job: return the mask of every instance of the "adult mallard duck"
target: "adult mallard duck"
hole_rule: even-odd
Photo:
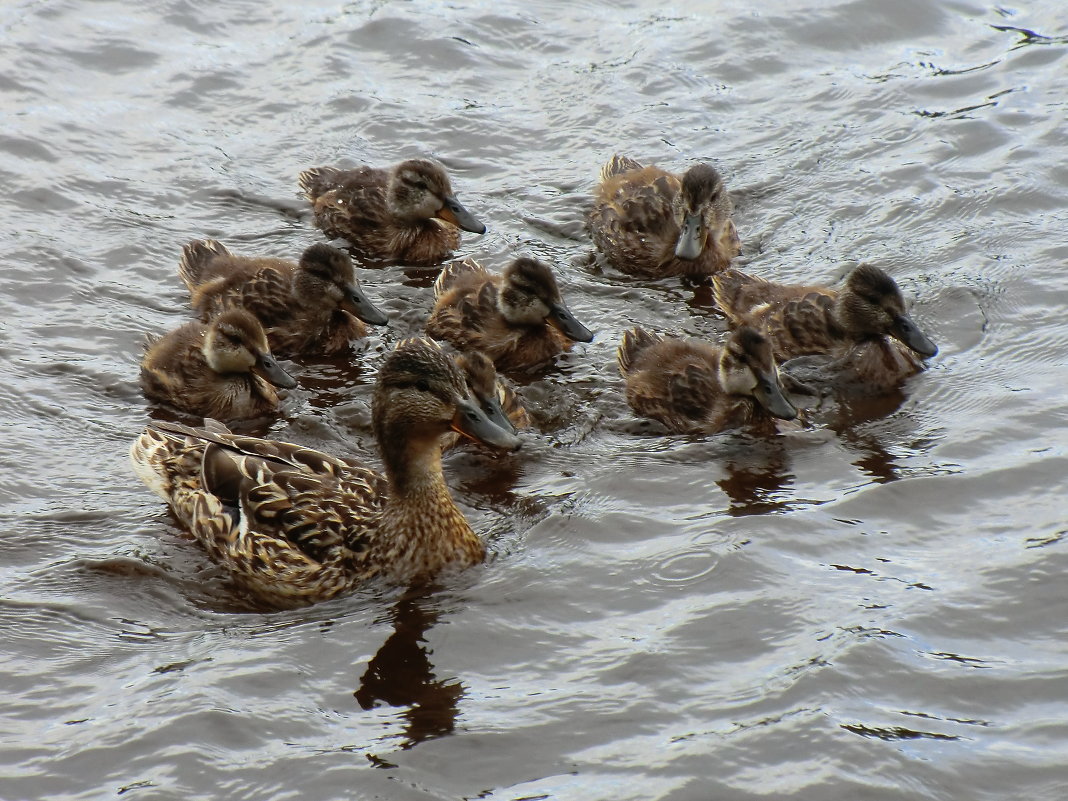
[[[722,348],[706,342],[664,336],[636,328],[625,333],[617,353],[619,368],[626,381],[626,396],[631,407],[639,414],[657,420],[676,433],[711,433],[744,425],[768,425],[773,417],[788,420],[797,417],[797,410],[786,398],[768,339],[749,326],[740,326],[728,334]]]
[[[654,166],[645,166],[625,156],[616,155],[601,169],[601,181],[594,193],[594,205],[588,216],[588,226],[594,243],[612,266],[623,272],[648,277],[684,276],[699,278],[727,268],[732,258],[740,253],[740,242],[732,217],[733,207],[720,174],[708,164],[699,163],[689,168],[681,177]]]
[[[480,351],[492,360],[499,371],[529,370],[543,365],[571,347],[573,341],[590,342],[594,335],[572,315],[563,301],[553,273],[547,265],[534,259],[523,257],[511,262],[501,275],[493,275],[475,261],[468,259],[447,265],[435,282],[436,303],[427,324],[427,333],[433,338],[449,342],[458,349]]]
[[[861,264],[851,271],[840,290],[817,286],[776,284],[732,269],[714,277],[714,295],[717,303],[732,323],[765,326],[776,357],[781,361],[808,355],[826,355],[830,360],[824,373],[839,385],[872,392],[885,392],[924,368],[922,359],[936,355],[938,348],[907,314],[903,296],[893,279],[882,270],[869,264]]]
[[[530,418],[519,397],[507,382],[497,373],[492,361],[479,351],[455,352],[454,360],[463,372],[469,389],[473,397],[491,422],[508,432],[514,432],[519,429],[528,428],[531,424]],[[460,442],[460,434],[451,431],[443,442],[443,449],[452,448]]]
[[[267,328],[272,349],[281,356],[310,355],[333,355],[347,351],[351,341],[366,336],[367,330],[363,322],[382,326],[389,319],[367,299],[358,283],[350,256],[325,244],[312,245],[304,251],[298,263],[278,258],[236,256],[217,240],[197,240],[184,245],[179,265],[179,275],[189,290],[193,308],[205,321],[224,309],[236,307],[246,308],[255,314]]]
[[[195,321],[187,323],[147,345],[141,365],[140,382],[146,397],[199,417],[210,417],[222,420],[248,419],[274,414],[278,409],[280,399],[274,387],[291,388],[296,386],[296,381],[278,365],[269,347],[266,335],[259,321],[249,312],[233,308],[222,313],[207,324]]]
[[[131,446],[131,459],[140,478],[163,499],[214,560],[228,569],[235,581],[259,599],[276,606],[292,606],[324,600],[350,590],[377,574],[402,583],[431,574],[448,565],[467,566],[482,560],[485,549],[450,496],[441,468],[441,439],[448,432],[457,431],[495,448],[516,449],[517,437],[493,425],[471,397],[463,374],[435,343],[420,339],[403,340],[383,363],[377,378],[372,407],[373,430],[383,456],[384,476],[356,462],[287,443],[232,434],[216,424],[200,430],[166,422],[150,425]]]
[[[458,228],[481,235],[486,229],[455,197],[448,177],[442,165],[426,159],[411,159],[387,169],[364,166],[350,170],[327,167],[317,167],[301,172],[299,179],[301,189],[312,204],[316,225],[329,236],[345,238],[364,255],[372,259],[418,265],[435,265],[449,257],[461,242]]]

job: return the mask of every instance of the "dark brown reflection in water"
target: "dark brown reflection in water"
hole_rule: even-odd
[[[405,721],[400,748],[407,750],[425,740],[451,733],[455,727],[459,702],[464,694],[463,684],[457,679],[437,679],[426,637],[429,630],[439,619],[440,613],[434,595],[442,588],[431,584],[409,590],[391,609],[388,616],[393,625],[393,631],[368,663],[354,696],[361,708],[368,711],[382,704],[406,709],[401,715]]]
[[[437,2],[202,3],[71,1],[1,3],[0,245],[5,253],[0,309],[0,677],[6,702],[0,798],[455,799],[671,799],[1060,800],[1068,783],[1064,647],[1068,420],[1064,397],[1068,182],[1063,86],[1068,58],[1064,4],[1045,0],[1013,7],[940,0],[647,4],[625,1],[469,4]],[[597,334],[551,369],[516,382],[536,424],[514,457],[463,449],[445,457],[448,486],[491,552],[486,565],[441,579],[425,596],[377,586],[309,609],[269,613],[246,603],[130,472],[125,451],[146,420],[169,414],[142,401],[136,383],[141,336],[170,330],[189,316],[174,266],[184,242],[214,236],[243,252],[292,258],[321,238],[296,190],[299,171],[318,164],[388,163],[428,154],[446,162],[459,197],[490,228],[459,251],[496,270],[521,253],[552,263],[570,309]],[[834,283],[859,259],[887,268],[940,349],[928,370],[885,399],[825,398],[806,404],[805,420],[767,439],[666,437],[629,414],[614,358],[621,333],[634,325],[717,340],[724,327],[707,287],[631,279],[597,262],[582,223],[599,167],[616,151],[678,170],[705,159],[723,173],[735,203],[744,270],[782,282]],[[379,465],[368,421],[376,365],[397,340],[423,331],[435,272],[359,263],[365,292],[391,317],[346,359],[290,363],[299,384],[264,433]]]

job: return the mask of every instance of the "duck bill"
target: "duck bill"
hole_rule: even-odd
[[[282,369],[275,358],[269,351],[258,355],[256,364],[252,367],[252,371],[274,385],[286,389],[290,389],[296,386],[297,382],[289,373]]]
[[[343,305],[344,310],[350,312],[364,322],[373,325],[385,325],[388,321],[387,315],[370,302],[359,286],[352,285],[345,288],[345,297]]]
[[[780,419],[791,420],[797,417],[798,412],[796,408],[785,396],[778,374],[774,371],[769,374],[757,374],[757,385],[753,392],[755,399],[772,415]]]
[[[592,332],[578,321],[566,306],[561,302],[550,304],[550,312],[547,318],[547,322],[556,328],[568,338],[574,341],[583,342],[591,342],[594,336]]]
[[[675,252],[676,257],[686,260],[695,260],[700,256],[703,249],[705,229],[701,214],[686,214],[684,220]]]
[[[446,196],[443,200],[443,205],[436,216],[441,219],[466,231],[478,234],[484,234],[487,227],[478,220],[453,196]]]
[[[496,396],[482,399],[481,406],[482,410],[491,423],[509,433],[514,434],[516,430],[514,426],[505,413],[498,398]]]
[[[902,315],[894,321],[890,334],[903,343],[912,350],[924,357],[932,357],[937,354],[938,348],[918,327],[907,315]]]
[[[492,447],[513,451],[519,449],[520,441],[514,434],[494,424],[482,409],[472,401],[468,399],[463,399],[457,404],[451,425],[452,429],[476,441]]]

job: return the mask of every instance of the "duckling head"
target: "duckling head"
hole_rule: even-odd
[[[699,163],[689,168],[683,176],[681,189],[674,202],[674,213],[680,232],[674,255],[681,259],[692,260],[698,259],[708,243],[717,243],[721,240],[724,230],[730,219],[732,205],[721,177],[713,167]]]
[[[907,314],[903,297],[896,283],[887,273],[870,264],[861,264],[851,272],[835,303],[835,316],[846,331],[859,338],[889,335],[897,339],[921,356],[930,357],[937,353],[937,347]]]
[[[511,432],[492,423],[470,391],[465,374],[437,343],[421,337],[401,340],[380,368],[372,403],[372,423],[388,469],[396,480],[400,480],[407,462],[418,461],[420,452],[437,454],[441,436],[451,430],[493,447],[515,451],[521,441]]]
[[[296,387],[296,381],[280,367],[270,350],[264,330],[258,319],[240,307],[222,312],[209,323],[201,350],[210,368],[217,373],[255,373],[275,385],[284,388]]]
[[[583,342],[593,341],[593,334],[575,318],[563,301],[554,276],[548,265],[529,257],[521,257],[512,262],[504,271],[502,285],[498,297],[498,307],[505,320],[514,326],[538,326],[549,323],[571,340]]]
[[[798,410],[787,400],[773,355],[770,340],[755,329],[745,324],[730,332],[721,350],[719,366],[719,380],[725,391],[729,394],[751,396],[773,416],[783,419],[795,419]]]
[[[384,325],[389,318],[368,300],[356,278],[352,261],[346,253],[324,244],[316,244],[306,249],[301,256],[295,284],[295,293],[310,305],[323,305],[324,298],[333,305],[351,313],[365,322],[375,325]]]
[[[515,427],[502,409],[498,393],[497,374],[493,361],[479,351],[460,352],[455,358],[456,363],[465,374],[466,382],[472,396],[492,423],[510,433],[515,433]]]
[[[393,169],[388,183],[387,192],[388,203],[393,213],[402,219],[415,222],[437,218],[470,232],[480,234],[485,233],[486,227],[471,214],[455,197],[448,177],[441,165],[426,159],[413,159],[402,162]]]

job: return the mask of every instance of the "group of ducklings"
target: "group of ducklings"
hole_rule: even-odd
[[[222,422],[276,414],[279,392],[297,384],[275,358],[339,354],[387,317],[362,292],[349,255],[324,243],[310,246],[297,261],[237,256],[216,240],[186,244],[178,268],[197,318],[148,345],[140,368],[145,396],[207,420],[200,429],[169,421],[150,424],[130,448],[135,470],[202,545],[251,595],[274,606],[293,606],[334,597],[379,574],[403,583],[450,565],[465,566],[481,561],[485,549],[450,496],[442,474],[441,452],[463,436],[504,451],[519,448],[516,429],[530,425],[526,412],[499,372],[530,372],[593,335],[566,307],[551,268],[536,259],[518,257],[497,276],[469,258],[444,266],[434,285],[435,301],[423,338],[402,339],[378,369],[371,419],[386,475],[349,460],[287,443],[232,433]],[[900,291],[889,275],[868,264],[854,269],[841,289],[775,284],[730,268],[741,247],[729,195],[717,170],[699,163],[680,176],[616,155],[604,166],[587,221],[593,242],[613,268],[644,277],[682,276],[713,281],[715,299],[732,327],[721,345],[633,329],[624,334],[617,355],[631,408],[677,432],[705,432],[796,417],[777,364],[796,356],[821,354],[836,373],[878,392],[917,372],[937,348],[907,315]],[[442,166],[416,158],[387,169],[318,167],[301,173],[300,183],[318,226],[330,237],[346,239],[363,260],[426,266],[442,263],[459,244],[461,230],[482,234],[486,228],[456,198]]]

